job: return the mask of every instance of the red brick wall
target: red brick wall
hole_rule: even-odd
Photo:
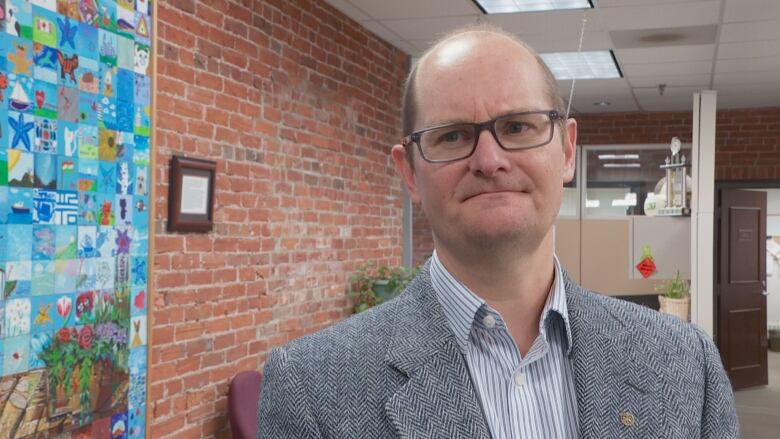
[[[716,180],[751,180],[780,179],[780,107],[717,111],[716,156],[715,166]],[[668,143],[674,135],[686,142],[692,141],[692,112],[663,112],[659,113],[616,113],[578,114],[578,144],[619,144]],[[433,245],[428,224],[418,207],[413,214],[414,221],[413,234],[414,261],[419,262],[432,252]]]
[[[150,437],[228,437],[226,393],[230,379],[237,371],[261,368],[269,348],[322,328],[350,314],[345,296],[346,280],[356,265],[370,258],[384,264],[401,264],[402,193],[389,156],[389,145],[400,136],[399,101],[408,57],[321,1],[308,0],[242,1],[210,0],[173,0],[158,4],[156,220],[153,315],[149,405]],[[166,232],[168,163],[173,154],[217,160],[215,230],[208,234],[171,234]]]

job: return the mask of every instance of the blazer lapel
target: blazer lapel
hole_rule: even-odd
[[[592,293],[588,293],[565,276],[566,295],[572,335],[571,359],[574,375],[578,410],[579,430],[580,438],[625,437],[649,437],[655,432],[660,431],[657,424],[661,418],[662,410],[659,395],[659,378],[651,361],[662,357],[656,346],[628,330],[623,321],[634,316],[616,316],[614,308],[606,306],[603,300]]]
[[[389,365],[399,371],[406,380],[386,402],[385,410],[400,438],[489,438],[489,432],[479,399],[472,384],[466,362],[459,349],[430,283],[430,277],[427,264],[419,275],[397,302],[397,316],[394,331],[389,341],[386,359]]]

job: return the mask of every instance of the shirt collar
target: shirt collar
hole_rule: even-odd
[[[441,304],[446,318],[461,350],[465,353],[468,348],[471,331],[478,311],[484,307],[497,314],[483,299],[477,296],[451,274],[441,262],[435,249],[431,259],[430,271],[432,285],[438,299]],[[547,329],[551,315],[558,314],[563,321],[567,340],[567,356],[571,350],[572,340],[561,267],[557,256],[554,256],[554,282],[542,312],[543,317],[540,321],[540,333],[547,339]]]

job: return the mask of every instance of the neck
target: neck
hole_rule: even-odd
[[[449,272],[490,306],[501,314],[522,355],[526,353],[538,334],[538,328],[542,310],[549,294],[554,278],[553,245],[553,234],[552,229],[537,247],[530,251],[520,250],[522,246],[506,246],[506,250],[494,249],[489,252],[472,251],[453,252],[441,243],[436,243],[437,255]]]

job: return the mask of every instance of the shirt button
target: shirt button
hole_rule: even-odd
[[[513,380],[516,386],[519,387],[523,386],[525,381],[525,377],[523,372],[519,370],[518,370],[514,372],[513,376]]]
[[[483,324],[489,329],[494,327],[496,323],[496,322],[495,318],[491,315],[488,314],[488,315],[483,318]]]

